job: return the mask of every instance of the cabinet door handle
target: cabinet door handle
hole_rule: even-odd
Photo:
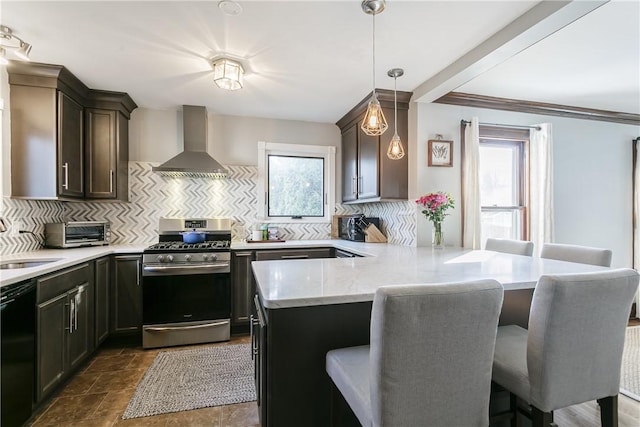
[[[74,330],[77,330],[78,328],[78,307],[79,303],[78,300],[80,296],[80,292],[82,291],[82,287],[77,295],[76,293],[75,299],[74,310]]]
[[[68,171],[68,162],[65,162],[62,166],[62,167],[64,171],[64,180],[62,185],[63,189],[68,190],[68,178],[69,180]]]
[[[114,171],[112,170],[110,170],[110,177],[109,192],[112,193],[113,193],[113,187],[114,175]]]
[[[282,254],[281,259],[308,259],[309,257],[309,255],[283,255]]]
[[[251,359],[254,360],[255,356],[258,354],[257,335],[254,331],[254,328],[258,326],[259,324],[258,320],[252,315],[250,317],[250,326],[251,348]]]
[[[136,281],[137,286],[140,286],[140,274],[141,276],[140,267],[140,259],[137,259],[136,261],[137,279],[136,277],[137,283]]]
[[[363,178],[364,177],[360,176],[358,178],[358,194],[362,194],[363,184]]]
[[[357,177],[354,176],[352,179],[352,192],[355,196],[357,193]]]
[[[70,301],[69,318],[69,331],[71,335],[73,333],[73,329],[75,312],[75,298]]]
[[[67,330],[71,333],[73,332],[72,323],[72,312],[71,301],[64,306],[69,308],[69,316],[68,327],[64,329]]]

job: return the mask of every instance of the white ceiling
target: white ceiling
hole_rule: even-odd
[[[31,55],[33,61],[64,65],[91,88],[127,92],[141,108],[175,109],[184,104],[207,106],[210,113],[334,123],[372,90],[372,17],[361,12],[360,1],[239,1],[243,8],[241,16],[225,16],[218,7],[218,1],[77,1],[67,2],[1,1],[0,22],[34,46]],[[639,0],[609,2],[523,51],[483,73],[454,90],[464,92],[640,114],[640,4]],[[537,1],[397,1],[388,1],[386,10],[376,17],[376,87],[392,89],[394,81],[385,74],[390,68],[403,67],[406,75],[398,79],[398,90],[414,91],[477,46],[536,5]],[[216,88],[207,59],[222,53],[241,59],[247,71],[243,90],[231,92]]]

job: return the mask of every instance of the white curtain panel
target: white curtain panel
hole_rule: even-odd
[[[481,249],[481,207],[479,181],[479,121],[477,117],[473,117],[470,123],[466,125],[465,133],[464,158],[463,164],[464,178],[463,187],[464,191],[463,202],[464,206],[463,225],[463,247],[474,249]]]
[[[636,139],[634,143],[636,146],[635,160],[634,183],[633,208],[633,231],[634,253],[633,266],[635,269],[640,271],[640,139]],[[636,317],[640,317],[640,291],[636,296]]]
[[[530,240],[534,243],[535,253],[539,254],[544,242],[554,242],[554,219],[553,196],[553,160],[552,127],[550,123],[536,125],[539,129],[531,129],[530,134]]]

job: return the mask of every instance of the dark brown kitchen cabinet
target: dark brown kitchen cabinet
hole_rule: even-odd
[[[288,249],[270,250],[256,251],[256,261],[273,260],[294,260],[307,259],[328,258],[332,257],[332,248],[309,248],[307,249]]]
[[[128,142],[130,113],[137,107],[128,94],[93,90],[91,94],[91,103],[102,108],[86,108],[85,113],[85,142],[86,152],[85,199],[117,199],[123,201],[128,201],[128,162],[129,146]]]
[[[408,155],[399,160],[392,160],[387,157],[386,152],[390,141],[394,133],[394,96],[393,91],[376,89],[376,92],[389,126],[386,132],[380,136],[368,136],[360,128],[370,97],[370,94],[364,99],[335,124],[341,129],[342,137],[342,201],[346,203],[355,203],[391,200],[406,200],[408,196]],[[398,92],[398,132],[407,154],[408,124],[408,110],[409,102],[412,92]]]
[[[95,335],[95,345],[96,349],[108,336],[109,332],[109,284],[111,275],[110,272],[110,257],[103,257],[95,261]]]
[[[84,197],[83,179],[83,104],[88,88],[63,67],[37,64],[12,63],[7,68],[9,75],[10,91],[12,182],[12,197],[52,199],[80,199]]]
[[[359,133],[358,123],[354,123],[342,132],[342,198],[343,202],[355,201],[358,197],[358,186],[357,182],[358,172],[358,131]]]
[[[113,199],[128,200],[128,121],[131,113],[137,106],[126,93],[91,90],[63,66],[13,61],[7,66],[10,88],[12,187],[12,196],[21,198],[73,200],[82,199]]]
[[[86,263],[37,279],[37,296],[36,317],[37,321],[36,372],[36,401],[41,402],[84,361],[94,349],[93,335],[94,287],[93,277],[94,273],[93,264]]]
[[[253,301],[253,297],[255,293],[255,282],[251,267],[251,263],[255,258],[255,251],[232,251],[232,258],[231,272],[232,276],[232,328],[244,325],[248,325],[252,311]]]
[[[141,333],[142,327],[142,302],[141,279],[141,269],[142,255],[124,255],[122,256],[114,256],[112,265],[113,275],[113,279],[111,283],[110,298],[110,334],[117,334]]]
[[[84,156],[83,143],[83,106],[65,93],[58,91],[58,151],[59,155],[58,168],[58,194],[62,196],[77,198],[81,198],[84,196],[83,175]]]

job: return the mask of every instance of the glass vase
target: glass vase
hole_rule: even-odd
[[[434,223],[433,222],[432,235],[432,248],[435,249],[443,249],[444,247],[444,238],[442,230],[442,223],[438,222]]]

